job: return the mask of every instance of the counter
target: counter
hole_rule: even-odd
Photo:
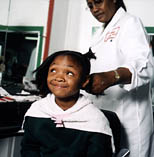
[[[18,132],[21,128],[24,116],[25,113],[32,103],[32,102],[1,102],[0,105],[0,138],[4,138],[7,137],[12,136]]]

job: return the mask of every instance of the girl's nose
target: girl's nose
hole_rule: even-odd
[[[55,80],[59,82],[64,82],[66,80],[62,77],[56,77]]]

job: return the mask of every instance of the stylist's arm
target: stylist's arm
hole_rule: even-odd
[[[122,68],[119,68],[115,70],[106,72],[96,73],[91,74],[89,79],[90,79],[89,83],[86,87],[86,91],[91,94],[99,95],[104,93],[105,92],[103,91],[111,86],[118,84],[127,84],[131,83],[131,77],[132,75],[130,71],[129,70],[129,69],[121,67]]]

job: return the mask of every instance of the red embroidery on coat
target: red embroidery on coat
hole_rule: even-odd
[[[105,37],[104,42],[108,42],[106,41],[111,40],[115,38],[118,33],[120,29],[120,27],[117,27],[115,28],[110,32],[107,33]]]

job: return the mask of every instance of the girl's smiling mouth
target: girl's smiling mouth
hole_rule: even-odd
[[[50,84],[52,84],[50,85],[56,88],[67,88],[69,86],[65,84],[67,83],[63,83],[61,82],[57,83],[53,82],[55,83],[51,82]]]

